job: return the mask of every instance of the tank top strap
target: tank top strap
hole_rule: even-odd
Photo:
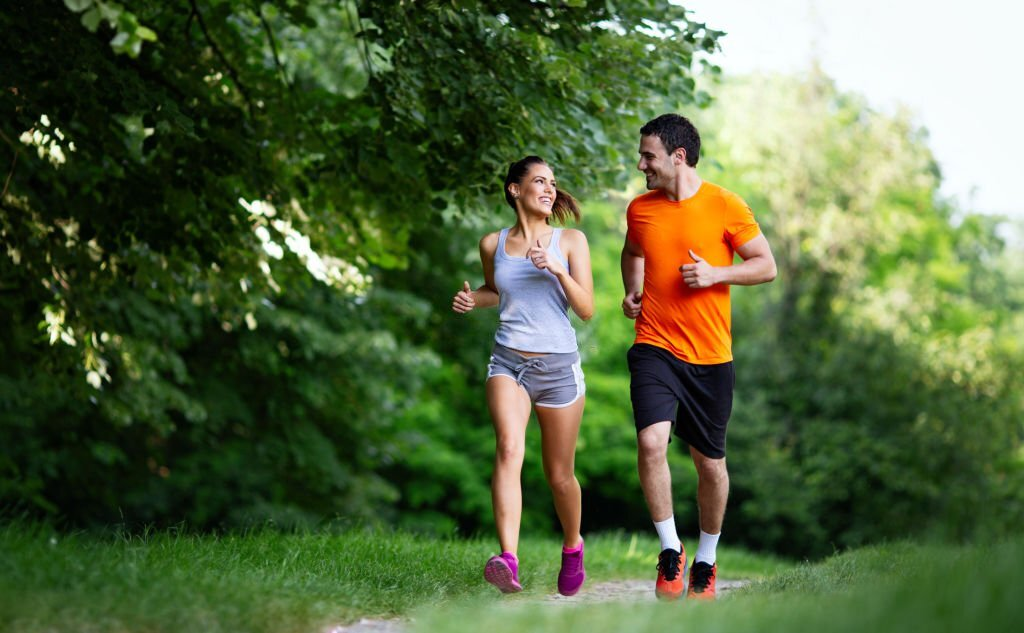
[[[509,228],[502,228],[499,234],[499,239],[496,251],[496,256],[508,257],[507,256],[505,247]]]
[[[560,244],[560,237],[563,230],[562,228],[553,228],[552,239],[551,237],[550,248],[556,249],[560,251],[559,242]]]
[[[561,228],[554,228],[549,248],[551,250],[557,255],[560,260],[567,263],[567,259],[564,253],[560,247],[560,239],[563,229]]]

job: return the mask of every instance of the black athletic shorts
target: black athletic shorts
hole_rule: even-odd
[[[626,354],[631,376],[631,398],[637,432],[654,423],[665,421],[673,422],[674,434],[705,456],[717,459],[725,456],[727,424],[731,414],[735,376],[733,362],[709,365],[695,365],[680,360],[667,350],[648,344],[634,344]]]

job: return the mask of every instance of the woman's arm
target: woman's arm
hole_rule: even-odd
[[[477,307],[486,308],[498,305],[499,295],[494,282],[494,267],[493,262],[498,240],[498,232],[483,236],[479,244],[480,257],[484,275],[484,284],[475,290],[471,289],[468,281],[464,281],[464,287],[454,296],[452,310],[458,313],[466,313]]]
[[[568,271],[557,259],[549,260],[546,255],[546,250],[539,246],[532,247],[527,254],[538,268],[546,269],[558,279],[574,312],[583,320],[588,320],[592,317],[594,309],[592,272],[589,247],[585,234],[576,229],[567,229],[563,231],[561,240],[562,250],[569,262]]]

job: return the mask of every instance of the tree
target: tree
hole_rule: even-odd
[[[434,355],[378,321],[416,319],[416,299],[388,294],[374,279],[410,265],[410,240],[446,219],[471,220],[487,210],[503,165],[527,152],[541,154],[573,175],[576,190],[592,190],[620,181],[627,146],[610,141],[670,104],[705,102],[693,79],[699,53],[714,50],[718,33],[688,19],[685,10],[666,1],[632,2],[497,3],[480,1],[255,3],[236,0],[142,1],[127,7],[104,0],[66,0],[64,4],[14,1],[1,14],[3,181],[0,212],[5,255],[0,256],[0,322],[5,330],[0,375],[0,500],[79,519],[113,520],[119,507],[147,521],[192,516],[203,525],[230,518],[232,512],[360,515],[399,493],[376,473],[394,454],[386,430],[416,398]],[[414,378],[394,388],[379,383],[409,374]]]
[[[925,533],[959,537],[1011,530],[1020,520],[1024,403],[1016,383],[1024,358],[1019,319],[1020,297],[1010,281],[1021,271],[999,263],[1012,258],[998,232],[999,219],[963,213],[937,193],[941,177],[926,143],[927,137],[906,112],[879,113],[857,96],[841,92],[819,72],[805,77],[751,77],[727,83],[702,121],[711,155],[722,169],[706,176],[742,194],[755,210],[779,260],[780,276],[769,293],[735,293],[738,397],[730,438],[737,457],[733,464],[733,513],[758,545],[804,554],[825,553],[832,547]]]

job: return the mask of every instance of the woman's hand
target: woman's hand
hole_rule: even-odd
[[[473,298],[473,291],[469,286],[469,282],[462,282],[462,290],[458,291],[452,301],[452,309],[463,314],[476,307],[476,299]]]
[[[476,303],[473,292],[468,281],[464,281],[464,285],[462,289],[456,293],[453,299],[452,310],[463,315],[474,309]]]
[[[536,245],[531,247],[527,253],[527,256],[538,269],[547,270],[553,274],[559,276],[567,272],[565,268],[557,258],[549,258],[547,251],[538,239]]]

